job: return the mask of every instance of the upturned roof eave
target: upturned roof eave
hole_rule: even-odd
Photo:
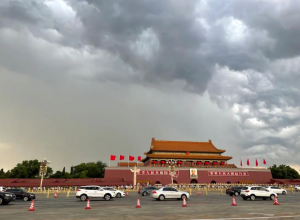
[[[217,157],[207,155],[204,157],[199,157],[198,155],[192,156],[194,155],[176,155],[172,154],[168,155],[158,154],[148,154],[146,158],[144,159],[151,159],[155,158],[160,159],[166,158],[167,159],[191,159],[208,160],[229,160],[233,158],[229,156],[220,156],[216,158]]]
[[[151,151],[154,152],[179,152],[186,153],[187,151],[183,151],[171,150],[157,149],[153,149],[153,150],[146,152],[143,154],[147,155],[151,153]],[[221,154],[227,151],[223,150],[213,151],[206,151],[202,150],[200,151],[189,151],[191,153],[221,153]]]

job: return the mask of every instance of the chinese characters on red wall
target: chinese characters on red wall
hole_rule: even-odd
[[[232,172],[224,171],[208,171],[208,176],[249,176],[249,173],[247,172],[234,172],[230,171]]]
[[[169,171],[165,171],[149,170],[142,170],[144,171],[140,171],[140,172],[136,174],[139,175],[170,175]],[[178,174],[179,176],[179,171],[175,171],[177,176]]]

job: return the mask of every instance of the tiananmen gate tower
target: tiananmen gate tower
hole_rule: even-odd
[[[169,172],[169,166],[170,162],[175,163],[176,178],[174,178],[174,184],[206,183],[269,183],[272,178],[270,170],[265,168],[239,168],[227,162],[233,157],[223,155],[226,151],[215,147],[211,140],[207,142],[168,141],[158,140],[152,138],[150,150],[144,153],[145,156],[140,163],[126,162],[121,162],[115,167],[107,167],[105,173],[105,178],[121,177],[127,180],[132,180],[134,175],[130,170],[135,166],[140,170],[137,174],[137,183],[144,184],[148,182],[151,184],[161,184],[166,185],[171,183],[171,180]]]

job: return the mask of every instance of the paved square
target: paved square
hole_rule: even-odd
[[[210,192],[209,195],[192,195],[187,202],[188,207],[182,207],[182,201],[175,200],[163,201],[158,201],[154,200],[148,196],[146,197],[140,196],[140,199],[142,208],[139,209],[135,208],[138,196],[137,192],[130,192],[129,196],[121,199],[115,199],[111,201],[91,200],[91,210],[85,210],[86,202],[81,202],[72,195],[67,199],[65,194],[59,194],[58,198],[54,199],[52,194],[48,199],[45,194],[37,195],[35,202],[35,212],[29,212],[30,202],[16,201],[4,206],[0,206],[0,219],[11,220],[68,220],[87,219],[85,220],[108,219],[165,219],[169,220],[180,219],[230,219],[234,218],[239,219],[270,219],[274,220],[281,219],[300,219],[299,199],[300,193],[284,195],[279,195],[278,199],[280,204],[279,206],[273,205],[273,201],[268,200],[264,201],[259,199],[256,201],[244,201],[240,196],[236,197],[237,207],[231,207],[232,199],[229,195],[218,195],[217,192]]]

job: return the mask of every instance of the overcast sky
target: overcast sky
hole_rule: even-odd
[[[249,156],[253,166],[256,156],[261,166],[264,157],[268,165],[281,164],[299,165],[300,149],[300,91],[300,36],[299,13],[300,1],[288,0],[253,0],[249,1],[231,0],[188,1],[168,0],[115,0],[111,1],[90,0],[0,0],[0,150],[2,157],[0,166],[9,169],[22,160],[47,158],[52,161],[51,165],[55,170],[85,162],[101,160],[108,163],[109,154],[140,156],[149,149],[152,137],[165,140],[192,141],[207,141],[211,139],[217,148],[227,150],[224,155],[233,156],[232,163],[239,165],[241,157],[245,162]]]

